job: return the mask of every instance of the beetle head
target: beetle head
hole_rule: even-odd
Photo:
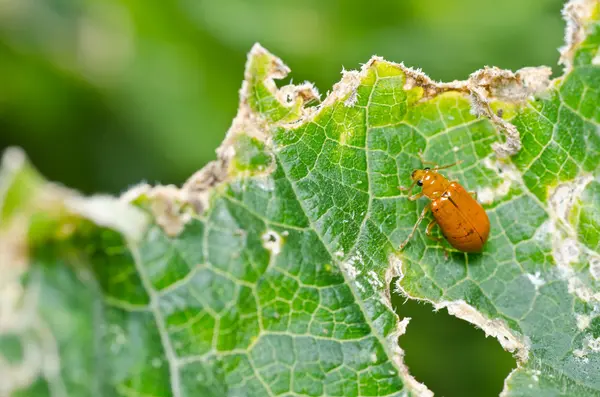
[[[450,183],[444,176],[438,173],[439,166],[433,169],[426,167],[426,168],[414,170],[411,175],[413,182],[409,191],[409,195],[415,185],[422,187],[422,194],[431,199],[439,197],[446,189]]]
[[[413,171],[411,175],[411,179],[419,186],[423,186],[423,180],[428,176],[436,172],[427,167],[423,169],[417,169]]]
[[[408,190],[409,197],[415,185],[422,187],[422,194],[431,199],[438,197],[443,193],[450,183],[444,176],[438,173],[439,170],[451,167],[462,162],[461,160],[455,163],[441,166],[436,166],[432,169],[428,167],[414,170],[411,175],[411,178],[413,182],[408,189],[401,188],[400,190]]]

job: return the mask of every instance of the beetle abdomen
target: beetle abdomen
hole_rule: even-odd
[[[490,226],[489,220],[485,211],[477,201],[458,183],[452,183],[444,193],[440,199],[433,200],[431,205],[433,214],[437,222],[441,229],[442,233],[453,247],[464,252],[480,252],[488,238]]]

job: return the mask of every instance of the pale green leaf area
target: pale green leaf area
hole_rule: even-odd
[[[505,381],[504,396],[600,396],[600,30],[598,1],[575,1],[575,34],[568,34],[565,74],[540,92],[527,85],[533,82],[514,74],[473,86],[473,81],[440,85],[401,65],[374,58],[358,72],[348,72],[321,103],[311,85],[277,87],[274,80],[284,78],[289,70],[279,59],[257,45],[250,51],[238,114],[214,162],[180,188],[139,186],[120,198],[86,198],[46,182],[13,151],[5,157],[0,182],[0,395],[35,396],[219,397],[224,396],[384,396],[431,395],[430,391],[411,377],[396,341],[412,328],[392,311],[390,297],[394,293],[428,302],[480,327],[518,357],[518,366]],[[425,221],[403,251],[398,251],[428,200],[411,201],[397,186],[409,186],[411,170],[422,166],[419,156],[439,164],[463,161],[442,173],[477,194],[491,221],[491,235],[481,254],[464,254],[425,236]],[[522,146],[510,156],[499,157],[494,149],[507,141],[506,124],[516,127]],[[523,101],[514,100],[514,90],[527,93]]]

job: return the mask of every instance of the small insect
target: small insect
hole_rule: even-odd
[[[448,242],[456,249],[465,252],[480,252],[488,239],[490,228],[489,219],[485,211],[474,197],[475,192],[468,192],[456,181],[451,182],[439,173],[438,170],[451,167],[459,163],[454,163],[443,166],[436,166],[432,169],[428,167],[421,169],[414,170],[411,175],[413,182],[408,190],[409,200],[416,200],[424,196],[432,200],[423,210],[407,239],[400,245],[400,251],[404,248],[414,234],[418,226],[430,210],[433,212],[434,219],[429,224],[426,229],[426,235],[433,240],[440,240],[430,235],[436,223],[440,228],[442,233]],[[410,194],[415,185],[422,186],[422,191],[412,196]],[[399,190],[406,190],[400,186]]]

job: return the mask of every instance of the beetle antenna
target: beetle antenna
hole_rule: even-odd
[[[456,162],[451,164],[440,166],[436,166],[435,169],[436,170],[444,169],[449,168],[462,163],[463,161],[464,160],[460,160]]]
[[[422,164],[428,164],[436,166],[438,165],[434,162],[425,160],[424,159],[423,155],[421,151],[419,151],[418,154],[420,160]]]

